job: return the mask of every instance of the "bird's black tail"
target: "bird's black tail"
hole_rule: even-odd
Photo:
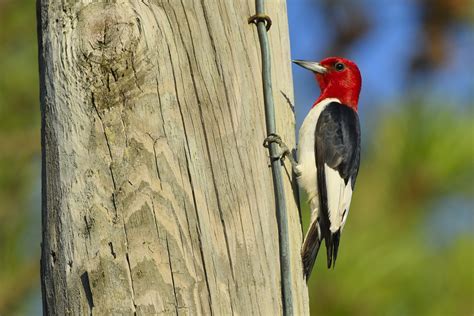
[[[332,266],[334,269],[337,257],[340,238],[340,230],[338,230],[334,233],[330,233],[326,236],[325,237],[325,241],[327,253],[327,262],[328,270]]]
[[[304,275],[307,281],[308,280],[314,265],[321,243],[321,239],[319,225],[319,220],[315,220],[310,226],[303,244],[302,251],[302,258]]]

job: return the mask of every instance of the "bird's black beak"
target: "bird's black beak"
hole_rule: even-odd
[[[314,72],[316,73],[323,74],[327,72],[327,68],[326,68],[319,63],[318,62],[299,60],[293,60],[293,64],[294,63],[304,68]]]

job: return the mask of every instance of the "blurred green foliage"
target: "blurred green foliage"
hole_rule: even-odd
[[[370,133],[371,140],[363,154],[359,176],[348,221],[342,236],[337,266],[333,271],[325,268],[325,250],[321,251],[309,283],[312,315],[472,315],[474,311],[474,255],[473,226],[474,154],[474,117],[471,110],[461,112],[451,108],[413,103],[402,106],[379,118],[378,122],[366,130],[366,134]],[[446,199],[458,201],[453,203],[444,203]],[[308,210],[304,208],[303,213],[308,217]]]
[[[0,315],[10,315],[13,310],[18,310],[32,290],[37,290],[39,285],[39,229],[40,222],[31,222],[39,219],[40,206],[38,201],[33,202],[33,192],[38,190],[37,184],[39,176],[40,136],[39,93],[37,63],[37,48],[34,1],[4,1],[0,2],[0,202]]]
[[[334,271],[325,269],[325,252],[321,251],[310,282],[311,311],[315,315],[474,315],[474,245],[473,241],[474,117],[471,109],[459,109],[404,100],[404,105],[394,104],[391,110],[367,119],[368,127],[364,130],[365,148],[362,159],[362,164],[348,222],[342,237],[337,266]],[[37,197],[39,189],[40,121],[38,98],[37,50],[34,0],[0,0],[0,261],[0,315],[20,313],[32,291],[39,291],[40,202]],[[454,199],[462,204],[448,204],[443,208],[445,199]],[[440,215],[442,226],[430,219]],[[463,202],[467,205],[467,215],[460,210]],[[463,221],[468,229],[457,229]],[[307,221],[308,211],[304,208],[303,213]]]

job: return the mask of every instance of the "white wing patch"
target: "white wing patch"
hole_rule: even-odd
[[[324,165],[325,173],[327,194],[329,218],[331,225],[329,230],[333,233],[344,226],[349,210],[352,194],[351,180],[349,180],[346,186],[343,178],[341,178],[338,171],[333,169],[326,164]]]

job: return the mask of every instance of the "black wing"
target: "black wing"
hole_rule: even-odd
[[[332,263],[336,261],[340,235],[340,230],[331,234],[330,227],[331,223],[329,217],[327,184],[326,179],[325,164],[329,167],[337,171],[346,184],[351,180],[352,190],[354,187],[359,168],[360,158],[360,127],[357,113],[349,107],[336,102],[332,102],[323,110],[318,120],[315,133],[315,147],[317,171],[318,187],[320,203],[320,224],[322,236],[325,240],[327,251],[327,259],[328,267],[331,267]]]

